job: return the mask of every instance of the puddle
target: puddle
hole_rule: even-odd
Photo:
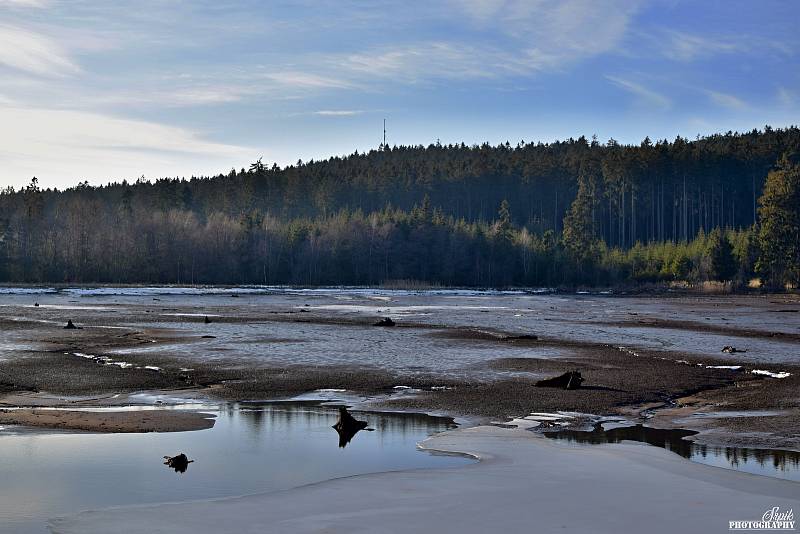
[[[358,432],[341,448],[340,436],[332,427],[338,416],[338,408],[303,402],[231,404],[216,408],[217,419],[214,428],[195,432],[149,434],[96,434],[31,431],[17,427],[0,428],[0,480],[0,523],[2,532],[44,533],[47,518],[112,506],[208,499],[279,490],[344,476],[401,469],[447,467],[473,463],[469,458],[432,454],[418,450],[416,444],[430,435],[456,426],[448,419],[415,414],[351,412],[356,418],[367,422],[370,429]],[[184,452],[192,462],[181,472],[164,465],[164,456],[175,456]]]
[[[760,449],[737,447],[702,445],[686,439],[698,433],[694,431],[679,429],[656,429],[640,425],[608,428],[604,429],[603,423],[597,423],[592,431],[582,431],[572,430],[543,432],[548,438],[582,444],[619,443],[623,441],[632,441],[641,442],[666,449],[694,462],[761,475],[800,482],[800,452],[772,449]]]

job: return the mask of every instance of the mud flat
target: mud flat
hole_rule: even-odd
[[[229,499],[163,505],[107,509],[51,520],[51,531],[62,534],[120,533],[319,532],[491,532],[500,529],[512,532],[653,532],[657,533],[725,531],[734,520],[757,521],[776,506],[786,511],[796,505],[800,493],[795,483],[694,464],[662,449],[626,443],[588,447],[565,446],[523,430],[492,427],[476,427],[439,434],[423,442],[425,449],[472,455],[482,460],[477,464],[453,468],[383,473],[343,478],[289,490]]]
[[[214,416],[205,413],[185,411],[163,410],[133,411],[83,411],[63,409],[29,408],[19,409],[0,409],[0,425],[15,425],[50,428],[62,430],[72,430],[116,433],[149,432],[180,432],[207,429],[214,426]]]
[[[800,313],[784,313],[799,308],[795,299],[772,296],[690,297],[627,297],[454,291],[316,290],[265,290],[153,288],[72,289],[39,294],[4,294],[0,300],[0,396],[5,406],[107,406],[115,395],[145,391],[173,391],[229,401],[287,398],[320,389],[342,390],[371,400],[376,408],[436,412],[483,422],[521,417],[533,412],[574,411],[597,415],[623,415],[635,421],[700,430],[697,441],[800,450],[800,363],[796,336],[800,329]],[[536,388],[535,381],[579,369],[586,380],[578,391]],[[723,410],[776,413],[748,418],[691,418],[692,413]],[[83,428],[53,417],[36,416],[36,423],[60,428]],[[380,317],[393,317],[395,328],[372,327]],[[723,355],[720,348],[730,344],[747,351]],[[80,330],[63,330],[66,318],[72,319]]]

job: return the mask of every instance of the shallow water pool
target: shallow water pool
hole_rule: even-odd
[[[761,449],[727,446],[702,445],[686,439],[698,433],[694,431],[679,429],[660,429],[639,425],[605,428],[599,422],[591,431],[567,430],[543,432],[548,438],[582,444],[594,444],[617,443],[628,441],[640,442],[666,449],[694,462],[729,469],[800,482],[800,452],[775,449]]]
[[[332,427],[339,415],[336,407],[309,402],[228,404],[216,409],[217,420],[214,428],[195,432],[134,434],[57,433],[10,427],[0,429],[0,530],[4,533],[44,533],[47,518],[111,506],[169,502],[225,497],[284,489],[344,476],[401,469],[457,466],[473,462],[465,457],[430,454],[417,449],[416,444],[431,434],[456,427],[451,420],[423,415],[364,412],[352,412],[357,419],[366,420],[372,431],[359,431],[344,447],[340,447],[340,437]],[[163,465],[163,456],[182,453],[195,461],[182,473]]]

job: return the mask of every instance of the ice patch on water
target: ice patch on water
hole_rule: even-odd
[[[217,314],[197,313],[162,313],[161,315],[165,316],[188,317],[220,317],[222,316]]]
[[[153,366],[136,366],[128,362],[122,361],[116,361],[107,356],[99,356],[78,352],[71,353],[71,354],[77,357],[93,360],[99,364],[117,366],[123,369],[127,369],[131,368],[152,370],[158,372],[162,371],[161,367]],[[69,355],[70,353],[64,353],[65,355]]]
[[[359,305],[339,304],[330,304],[328,305],[306,306],[296,306],[296,308],[335,311],[364,313],[379,314],[411,314],[416,312],[427,311],[467,310],[476,311],[501,310],[509,310],[510,308],[506,306],[463,306],[441,305],[390,306]]]
[[[760,375],[778,379],[787,378],[792,374],[788,372],[773,372],[766,370],[751,370],[752,374]]]
[[[33,288],[11,287],[0,287],[0,294],[13,295],[41,294],[50,294],[57,293],[57,290],[54,288]]]
[[[581,415],[575,412],[567,412],[560,411],[552,413],[542,412],[534,412],[524,417],[512,418],[511,421],[503,422],[492,422],[492,424],[504,426],[514,426],[523,430],[529,430],[543,425],[552,426],[552,425],[565,426],[571,423],[570,421]]]
[[[0,287],[0,294],[16,295],[59,294],[82,296],[188,296],[197,295],[262,294],[349,295],[368,297],[380,296],[387,297],[420,295],[453,296],[459,297],[546,294],[556,292],[554,288],[534,288],[522,290],[458,289],[434,289],[418,290],[384,289],[344,286],[340,287],[302,288],[286,286],[248,285],[231,287],[195,286],[108,287],[64,288]]]
[[[112,310],[112,308],[103,306],[72,305],[43,304],[41,304],[37,307],[41,308],[59,310],[77,310],[100,311],[105,311]]]

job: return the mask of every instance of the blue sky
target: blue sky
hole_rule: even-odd
[[[544,141],[583,135],[637,143],[646,135],[657,139],[800,123],[800,1],[449,0],[414,2],[327,0],[286,2],[214,0],[176,1],[0,0],[0,185],[23,185],[35,174],[45,186],[67,187],[85,179],[97,184],[114,180],[215,173],[245,166],[259,157],[282,165],[377,147],[386,117],[390,144]]]

